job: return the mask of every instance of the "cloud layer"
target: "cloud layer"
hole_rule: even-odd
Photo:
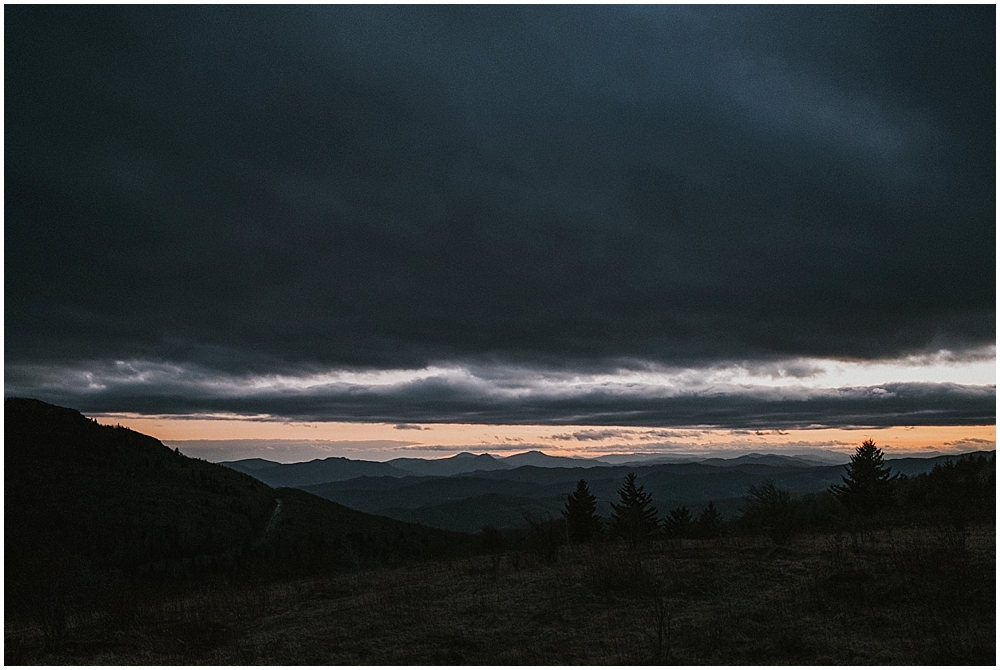
[[[805,392],[723,389],[712,395],[593,387],[574,394],[515,394],[433,377],[386,389],[333,384],[321,390],[265,392],[251,386],[257,376],[456,365],[592,372],[634,365],[769,364],[803,357],[874,361],[947,350],[960,360],[995,344],[995,10],[988,6],[958,7],[88,7],[14,6],[5,9],[5,390],[106,411],[259,413],[287,417],[372,419],[400,423],[442,420],[775,426],[838,422],[993,421],[993,391],[945,384]],[[103,388],[79,386],[80,373],[104,377],[115,361],[144,361],[198,383],[182,387],[102,381]]]
[[[7,377],[7,388],[22,396],[18,380],[50,401],[68,404],[90,413],[126,412],[188,416],[228,413],[291,421],[368,421],[394,424],[401,430],[428,423],[535,424],[680,427],[711,426],[744,429],[917,425],[979,425],[995,423],[995,385],[901,382],[862,387],[812,388],[800,385],[773,387],[724,384],[677,386],[629,381],[597,383],[559,376],[510,379],[505,375],[477,375],[465,369],[440,370],[428,376],[416,375],[406,381],[295,384],[288,380],[221,376],[211,371],[193,375],[183,368],[119,364],[98,374],[87,368],[68,376],[63,368],[54,369],[46,386],[37,384],[45,375],[33,368]],[[616,430],[590,430],[561,436],[578,440],[604,440]],[[655,437],[682,438],[683,432],[665,431]]]

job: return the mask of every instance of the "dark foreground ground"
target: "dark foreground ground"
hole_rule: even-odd
[[[519,551],[258,586],[213,583],[186,594],[122,591],[119,600],[93,612],[75,614],[59,640],[45,639],[39,625],[5,619],[5,663],[10,664],[599,664],[995,664],[995,525],[966,530],[902,529],[796,537],[781,547],[762,537],[655,543],[633,551],[622,545],[560,547],[556,555],[535,551]]]

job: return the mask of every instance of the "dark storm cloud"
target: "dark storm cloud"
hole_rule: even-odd
[[[23,379],[24,370],[73,371],[123,360],[182,367],[191,375],[305,373],[344,367],[420,367],[433,362],[508,363],[567,371],[642,363],[685,364],[751,360],[762,366],[800,356],[872,359],[947,350],[958,359],[995,341],[995,11],[993,7],[92,7],[6,6],[5,13],[5,346],[8,391],[49,388],[46,378]],[[185,407],[335,418],[372,413],[394,423],[422,417],[525,421],[620,414],[621,408],[598,394],[579,405],[491,404],[430,383],[408,395],[397,416],[379,393],[297,397],[215,396],[204,402],[146,390],[124,404],[164,413]],[[736,415],[694,398],[671,401],[671,412],[727,423]],[[651,400],[635,408],[631,423],[668,421]],[[780,423],[802,406],[789,401],[769,401]],[[963,393],[937,390],[926,396],[949,405]],[[823,400],[805,409],[822,408],[854,408],[850,401]],[[809,376],[810,370],[791,367],[786,376]]]

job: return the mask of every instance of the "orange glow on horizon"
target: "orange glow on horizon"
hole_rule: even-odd
[[[130,415],[94,416],[102,424],[119,424],[152,436],[166,443],[190,440],[289,440],[325,442],[393,441],[399,446],[376,449],[366,456],[358,454],[351,457],[385,460],[418,451],[435,452],[440,458],[461,451],[487,452],[500,455],[536,449],[563,456],[597,456],[602,454],[639,452],[692,453],[722,449],[757,451],[768,449],[775,451],[821,449],[849,452],[865,439],[871,438],[891,456],[926,450],[953,452],[996,449],[996,425],[975,426],[908,426],[852,429],[836,428],[743,431],[708,427],[670,428],[591,426],[449,424],[419,424],[419,429],[400,429],[386,423],[317,422],[297,423],[221,418],[201,419]]]

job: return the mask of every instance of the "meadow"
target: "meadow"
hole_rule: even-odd
[[[979,525],[962,529],[947,526],[801,534],[780,545],[763,536],[733,536],[707,540],[656,540],[636,546],[613,542],[552,546],[533,537],[477,556],[428,561],[257,584],[250,580],[212,580],[189,584],[184,591],[137,586],[122,590],[93,610],[73,613],[61,637],[47,640],[37,623],[5,621],[5,662],[10,664],[315,665],[440,665],[819,664],[824,665],[995,664],[995,525]]]

